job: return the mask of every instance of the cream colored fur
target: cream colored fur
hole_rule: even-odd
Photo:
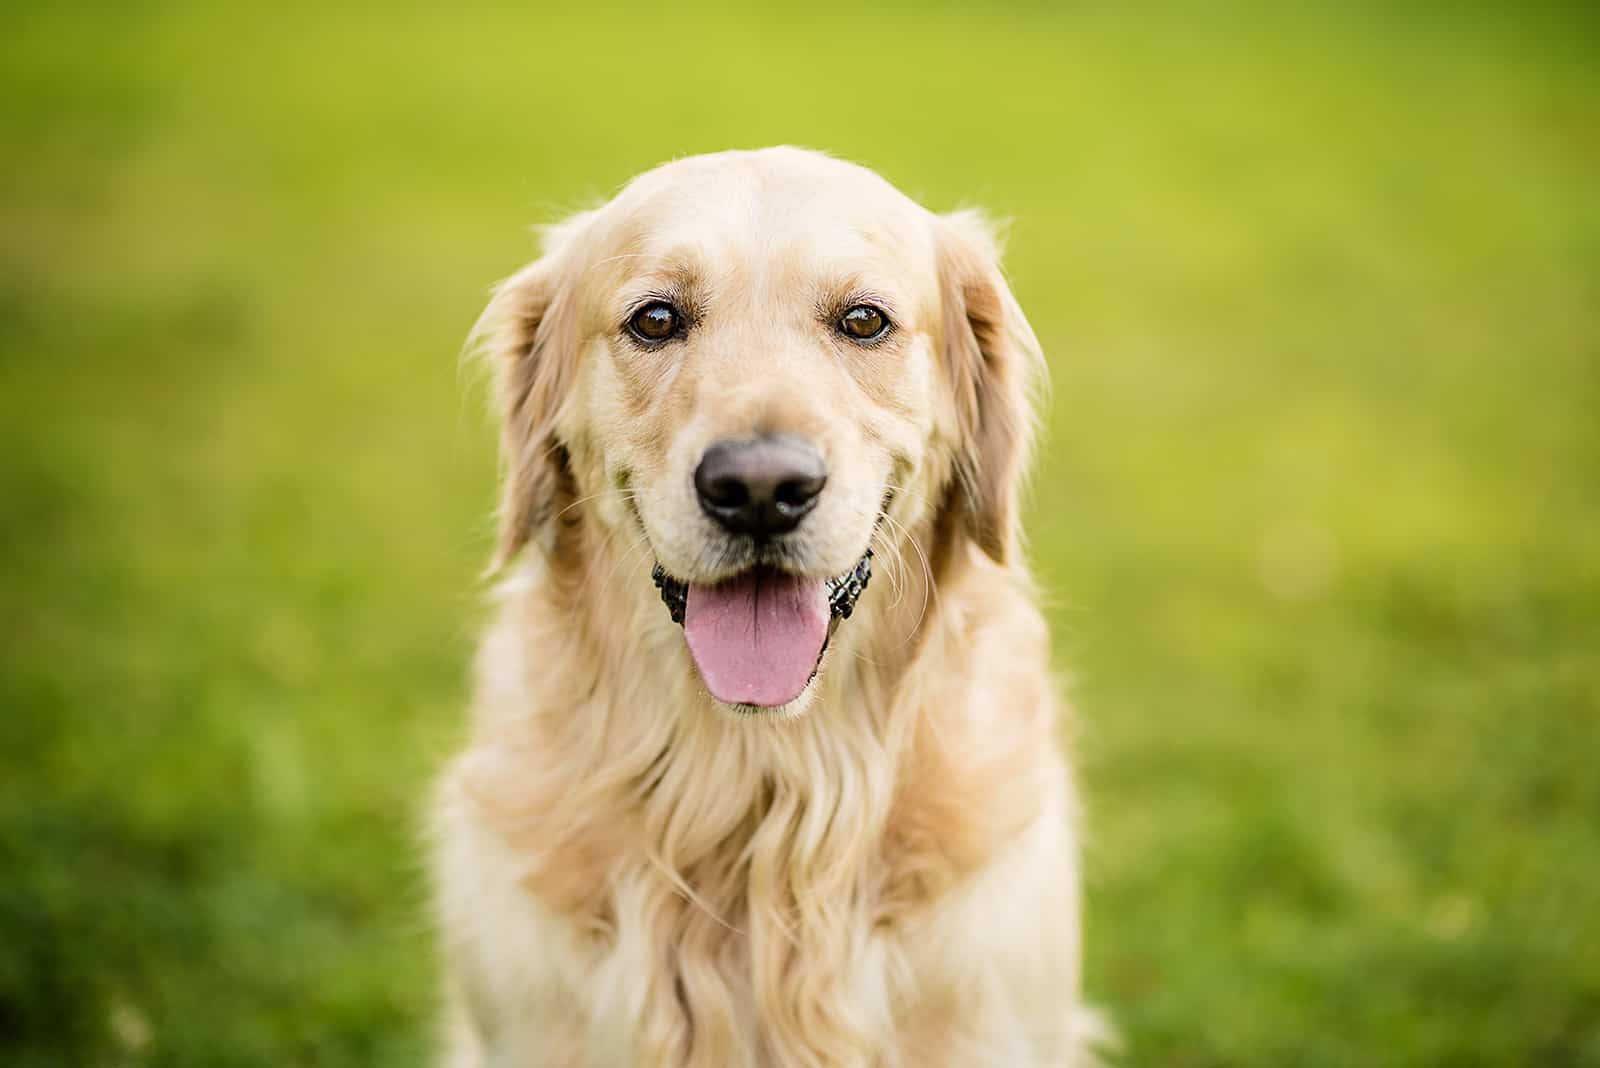
[[[472,740],[443,776],[433,818],[439,913],[450,982],[452,1063],[490,1068],[1067,1066],[1081,1063],[1085,1016],[1079,1005],[1077,868],[1073,792],[1057,743],[1057,700],[1047,667],[1048,637],[1016,546],[1016,494],[1029,443],[1028,391],[1041,366],[1035,341],[996,268],[993,241],[976,215],[933,216],[866,170],[792,148],[684,159],[640,177],[610,203],[551,232],[545,256],[499,289],[482,328],[497,373],[507,461],[500,556],[509,573],[480,653]],[[785,710],[741,716],[711,700],[648,575],[656,559],[687,581],[719,579],[715,537],[689,489],[693,461],[716,436],[759,429],[801,433],[820,445],[829,463],[828,489],[796,535],[806,567],[818,575],[842,574],[872,544],[877,577],[832,639],[815,682]],[[618,332],[630,303],[663,287],[697,306],[695,326],[673,351],[639,352]],[[856,348],[830,334],[827,309],[864,292],[893,307],[893,344]]]

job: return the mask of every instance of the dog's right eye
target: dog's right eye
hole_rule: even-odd
[[[632,315],[627,324],[629,331],[640,340],[650,344],[656,344],[667,340],[679,331],[681,324],[681,316],[673,306],[663,301],[657,301],[644,305]]]
[[[858,341],[872,341],[884,334],[889,325],[888,318],[882,310],[870,304],[859,304],[847,309],[839,321],[838,329],[847,336]]]

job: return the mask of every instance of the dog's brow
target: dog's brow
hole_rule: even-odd
[[[584,275],[602,266],[625,260],[636,259],[663,260],[667,258],[661,254],[655,253],[622,253],[596,260],[588,264],[583,271]]]
[[[629,271],[623,286],[632,287],[638,285],[662,287],[688,292],[699,283],[703,275],[703,269],[695,256],[681,251],[668,251],[659,253],[623,253],[599,260],[589,266],[588,271],[603,264],[633,261],[641,265]]]
[[[834,317],[854,304],[869,304],[881,308],[894,322],[903,322],[902,311],[906,305],[894,292],[892,288],[881,284],[860,274],[852,273],[823,283],[818,290],[817,305],[819,313],[825,317]]]

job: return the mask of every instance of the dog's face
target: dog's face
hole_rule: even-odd
[[[606,206],[557,228],[546,256],[506,283],[491,306],[510,467],[503,506],[503,559],[545,528],[589,518],[655,558],[656,576],[711,696],[733,707],[797,707],[807,693],[837,618],[848,613],[870,566],[869,551],[950,513],[939,529],[969,537],[994,558],[1005,559],[1013,541],[1015,492],[1026,436],[1024,393],[1029,333],[994,266],[990,244],[973,217],[934,217],[867,170],[811,153],[780,149],[690,158],[642,175]]]

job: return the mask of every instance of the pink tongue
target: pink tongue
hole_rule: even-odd
[[[714,586],[691,585],[688,590],[684,626],[687,643],[705,684],[714,697],[727,703],[770,707],[786,704],[800,695],[814,671],[825,640],[829,618],[824,582],[759,570]]]

